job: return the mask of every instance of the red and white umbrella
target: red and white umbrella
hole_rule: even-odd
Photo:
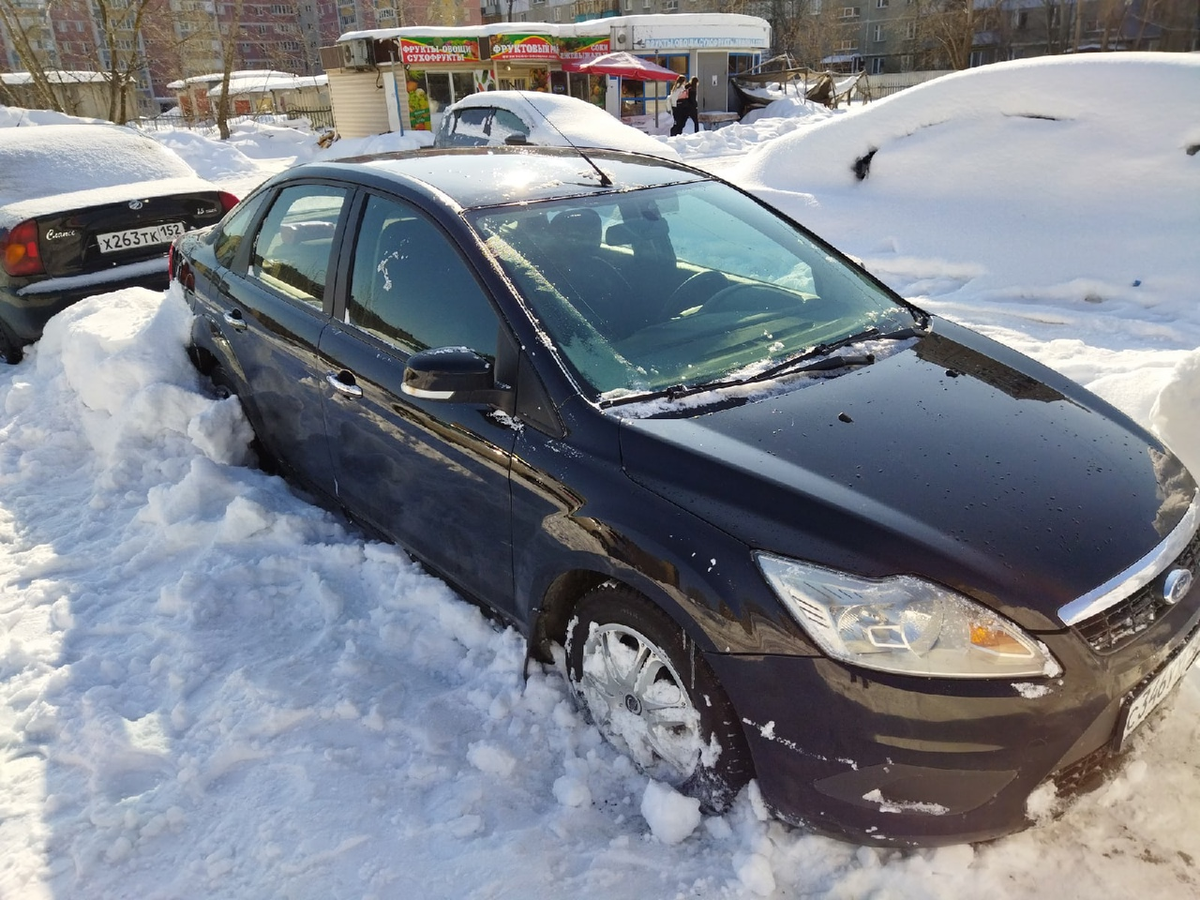
[[[581,72],[598,75],[602,74],[630,80],[647,81],[673,81],[679,74],[650,61],[625,52],[613,52],[599,56],[578,65],[577,70]]]

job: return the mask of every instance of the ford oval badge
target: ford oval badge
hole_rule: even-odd
[[[1179,602],[1191,589],[1194,579],[1191,570],[1179,568],[1171,571],[1166,577],[1163,588],[1163,599],[1168,605],[1173,605]]]

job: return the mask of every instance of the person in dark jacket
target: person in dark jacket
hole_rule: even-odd
[[[673,118],[673,123],[669,136],[674,136],[681,133],[686,119],[686,109],[681,105],[687,90],[687,83],[685,77],[681,75],[676,78],[668,97],[668,106]]]
[[[688,82],[680,104],[684,109],[683,123],[689,119],[693,122],[694,132],[698,133],[700,129],[698,117],[698,96],[699,90],[698,77],[694,76]],[[681,123],[679,133],[682,133],[683,127]]]

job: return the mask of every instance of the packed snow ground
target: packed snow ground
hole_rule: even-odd
[[[248,430],[236,402],[211,399],[186,362],[187,310],[178,296],[132,290],[92,298],[57,318],[23,364],[0,372],[0,898],[581,898],[796,897],[862,898],[1193,897],[1200,893],[1200,675],[1187,677],[1169,714],[1150,721],[1116,775],[1098,791],[1064,804],[1043,791],[1030,809],[1041,818],[1029,831],[985,845],[906,852],[843,844],[763,819],[750,789],[725,817],[701,817],[690,802],[644,778],[579,716],[553,667],[522,677],[523,639],[492,624],[391,546],[373,542],[244,462]],[[1158,431],[1200,471],[1200,157],[1186,152],[1200,141],[1200,59],[1128,55],[981,70],[840,115],[786,101],[752,122],[670,140],[686,160],[736,178],[806,222],[927,308],[975,327],[1073,376]],[[284,128],[255,127],[222,144],[179,131],[159,136],[207,177],[241,194],[269,172],[317,153],[310,138]],[[854,157],[877,149],[867,180],[853,178]],[[42,115],[0,110],[0,117],[35,125]],[[359,152],[354,141],[324,153]]]

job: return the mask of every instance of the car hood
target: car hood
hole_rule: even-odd
[[[756,548],[869,576],[905,573],[936,580],[992,606],[1031,629],[1062,628],[1055,611],[1139,560],[1161,542],[1182,517],[1196,489],[1195,481],[1150,434],[1085,390],[1028,359],[974,333],[939,320],[933,333],[871,366],[805,382],[795,390],[735,407],[690,417],[625,420],[621,429],[622,461],[631,478]]]

